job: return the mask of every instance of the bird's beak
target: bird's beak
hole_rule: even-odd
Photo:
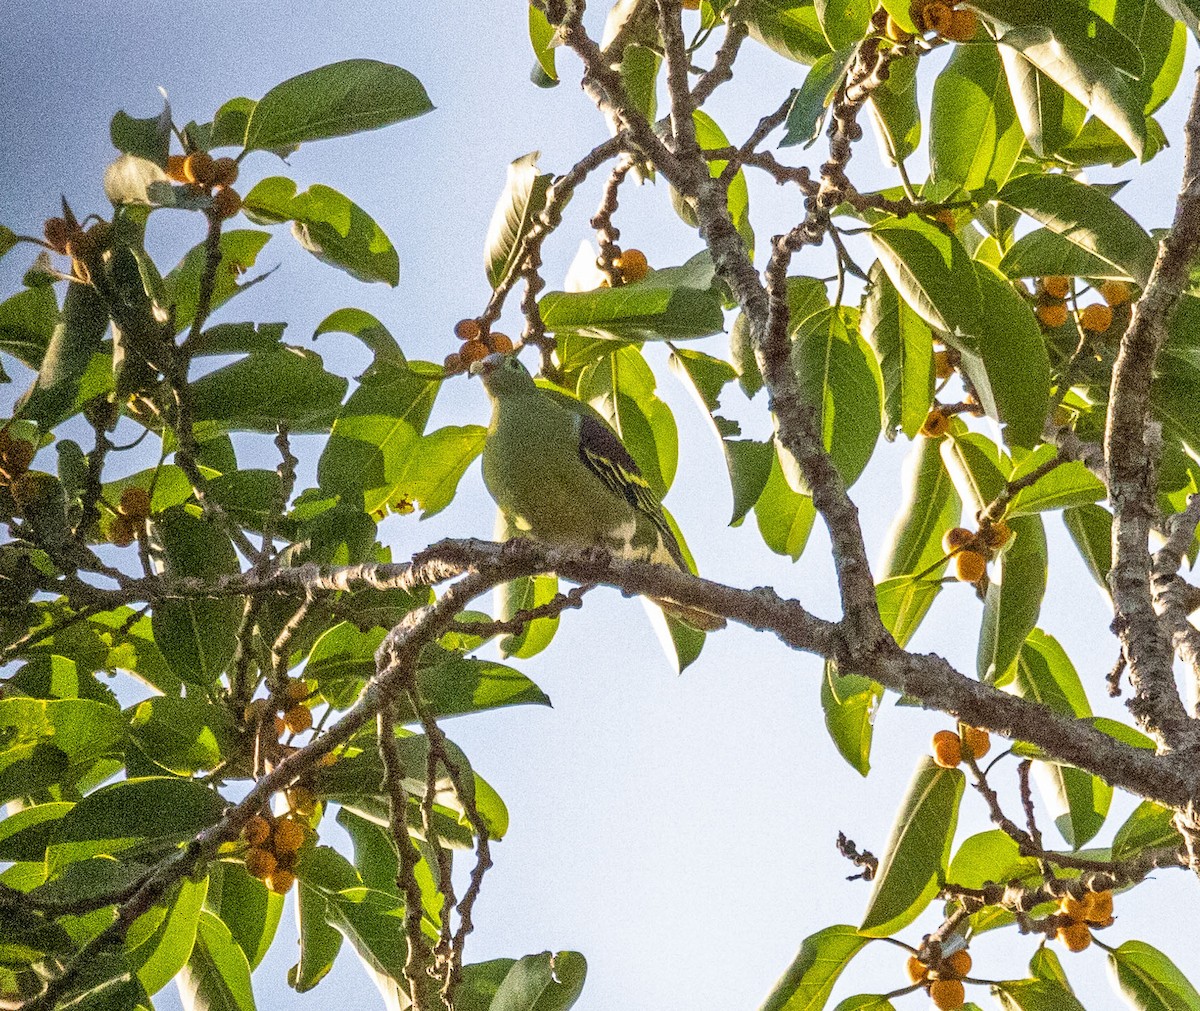
[[[504,360],[506,356],[500,353],[491,353],[482,359],[471,363],[468,369],[469,375],[487,375],[496,370]]]

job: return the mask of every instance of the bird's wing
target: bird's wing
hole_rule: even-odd
[[[576,414],[579,419],[579,455],[582,462],[615,494],[623,498],[636,510],[650,519],[662,536],[663,543],[681,570],[689,570],[676,537],[665,517],[659,497],[643,476],[637,464],[615,433],[602,421],[588,413]]]

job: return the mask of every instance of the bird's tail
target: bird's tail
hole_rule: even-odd
[[[668,616],[675,618],[700,631],[707,632],[719,631],[727,626],[726,618],[699,609],[669,601],[656,599],[652,601]]]

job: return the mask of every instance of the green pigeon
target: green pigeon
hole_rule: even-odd
[[[598,414],[574,398],[539,387],[515,355],[491,354],[470,368],[481,377],[494,407],[482,456],[484,482],[511,529],[558,547],[581,549],[600,546],[621,557],[670,566],[685,572],[691,571],[677,537],[665,515],[659,498],[618,436]],[[671,602],[655,601],[665,613],[703,632],[725,627],[724,618]]]

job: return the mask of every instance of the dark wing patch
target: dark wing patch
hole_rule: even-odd
[[[664,515],[659,497],[643,476],[636,462],[614,432],[601,422],[587,414],[579,414],[579,453],[581,461],[615,494],[623,498],[636,510],[649,518],[661,534],[665,546],[681,570],[688,571],[674,533]]]

